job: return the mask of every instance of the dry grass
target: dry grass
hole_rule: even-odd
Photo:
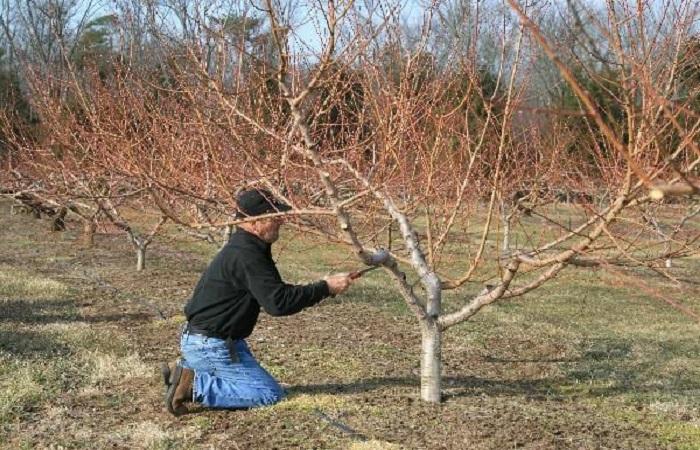
[[[175,447],[178,439],[187,435],[185,429],[178,432],[168,431],[164,429],[162,425],[151,421],[144,421],[137,423],[130,423],[120,428],[108,436],[106,440],[114,442],[117,446],[129,445],[131,448],[148,449],[167,449]]]
[[[314,395],[304,394],[293,396],[274,407],[267,410],[273,413],[272,409],[282,409],[295,410],[307,412],[312,412],[318,410],[322,410],[329,413],[335,413],[339,411],[346,411],[352,407],[347,400],[341,397],[325,394],[318,394]]]
[[[82,355],[91,368],[89,379],[90,383],[96,385],[130,382],[137,378],[146,379],[150,378],[153,373],[153,367],[143,362],[139,356],[135,354],[121,355],[106,354],[98,352],[91,352]]]
[[[67,287],[62,283],[48,278],[42,277],[14,267],[2,264],[0,267],[0,299],[9,298],[21,298],[29,300],[48,299],[60,298],[65,296],[68,291]]]
[[[44,397],[45,391],[44,387],[38,379],[42,374],[43,368],[29,362],[24,364],[16,362],[9,358],[1,358],[0,363],[3,367],[0,379],[0,422],[11,421],[27,407],[38,403]]]
[[[97,248],[76,253],[72,232],[54,235],[51,243],[34,239],[39,222],[26,223],[26,217],[0,217],[15,238],[4,242],[3,254],[17,256],[3,259],[0,277],[0,448],[200,448],[320,448],[324,449],[497,448],[700,448],[700,377],[698,324],[659,301],[603,272],[566,271],[560,278],[530,296],[490,306],[468,323],[450,330],[444,337],[445,402],[437,408],[417,401],[419,336],[414,320],[381,271],[373,272],[347,294],[289,319],[264,317],[249,342],[263,364],[289,388],[290,397],[276,406],[245,412],[206,411],[176,419],[162,411],[158,364],[176,357],[177,331],[183,320],[182,305],[214,248],[173,238],[166,247],[157,240],[150,251],[149,270],[141,275],[133,272],[133,255],[120,236],[98,236]],[[305,281],[332,270],[352,270],[356,265],[343,249],[283,237],[288,249],[276,253],[284,277],[291,281]],[[680,291],[652,277],[645,281],[700,311],[699,291]],[[687,278],[699,273],[700,260],[687,260],[673,269]],[[455,308],[465,297],[451,293],[445,300],[445,310]]]
[[[388,442],[381,441],[377,440],[368,440],[370,441],[356,442],[352,443],[349,447],[349,450],[397,450],[401,449],[401,446]]]

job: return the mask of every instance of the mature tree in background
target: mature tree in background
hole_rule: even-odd
[[[80,35],[77,40],[76,48],[72,56],[76,71],[81,72],[89,66],[94,67],[102,78],[106,77],[112,70],[112,66],[114,62],[119,60],[117,49],[117,42],[119,38],[117,26],[117,16],[113,14],[101,16],[89,21]]]
[[[12,129],[7,131],[0,129],[0,159],[9,152],[9,144],[6,133],[15,133],[20,132],[21,124],[28,124],[31,119],[31,113],[29,104],[21,87],[19,74],[16,67],[9,62],[9,58],[5,50],[0,47],[0,103],[3,107],[6,113],[11,114],[13,118],[13,123],[7,125],[11,125]]]

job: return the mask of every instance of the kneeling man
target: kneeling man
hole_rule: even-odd
[[[181,335],[181,358],[172,369],[165,363],[162,369],[167,389],[165,399],[166,409],[176,416],[187,412],[186,402],[194,401],[206,407],[238,409],[274,404],[283,398],[284,392],[276,380],[260,365],[252,354],[245,340],[253,331],[261,308],[274,317],[291,315],[316,304],[328,296],[342,293],[347,290],[352,281],[348,274],[337,274],[308,285],[291,285],[283,282],[272,258],[271,245],[279,238],[279,229],[283,222],[281,218],[267,218],[241,224],[228,242],[212,261],[197,284],[192,297],[185,307],[186,322]],[[290,210],[289,206],[277,200],[266,190],[252,189],[241,192],[238,197],[239,212],[244,218]]]

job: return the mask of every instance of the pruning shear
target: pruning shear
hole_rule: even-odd
[[[379,265],[375,265],[377,266],[372,266],[361,270],[350,272],[349,277],[353,280],[355,280],[361,277],[365,274],[378,268],[382,266]]]

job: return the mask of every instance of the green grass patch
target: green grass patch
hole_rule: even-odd
[[[7,265],[0,265],[0,298],[19,298],[32,300],[39,299],[59,298],[65,296],[68,292],[67,286],[60,282],[21,270],[15,268]]]
[[[84,381],[84,367],[74,361],[67,359],[42,360],[18,359],[3,352],[0,356],[0,422],[12,423],[21,419],[24,415],[32,412],[43,402],[51,399],[61,393],[71,391],[79,387]]]
[[[46,367],[39,366],[36,362],[24,361],[17,361],[3,355],[0,359],[0,422],[11,422],[16,420],[24,413],[28,411],[46,397],[49,387],[43,382],[46,378],[47,372]]]
[[[600,399],[591,403],[600,408],[612,419],[620,422],[637,424],[641,427],[652,428],[657,436],[660,445],[671,446],[675,449],[684,450],[695,450],[700,449],[700,421],[697,417],[693,420],[689,420],[687,416],[682,420],[673,416],[687,409],[680,407],[676,404],[664,406],[662,411],[657,410],[658,405],[652,405],[652,415],[648,414],[637,408],[630,406],[624,407],[614,406]]]

